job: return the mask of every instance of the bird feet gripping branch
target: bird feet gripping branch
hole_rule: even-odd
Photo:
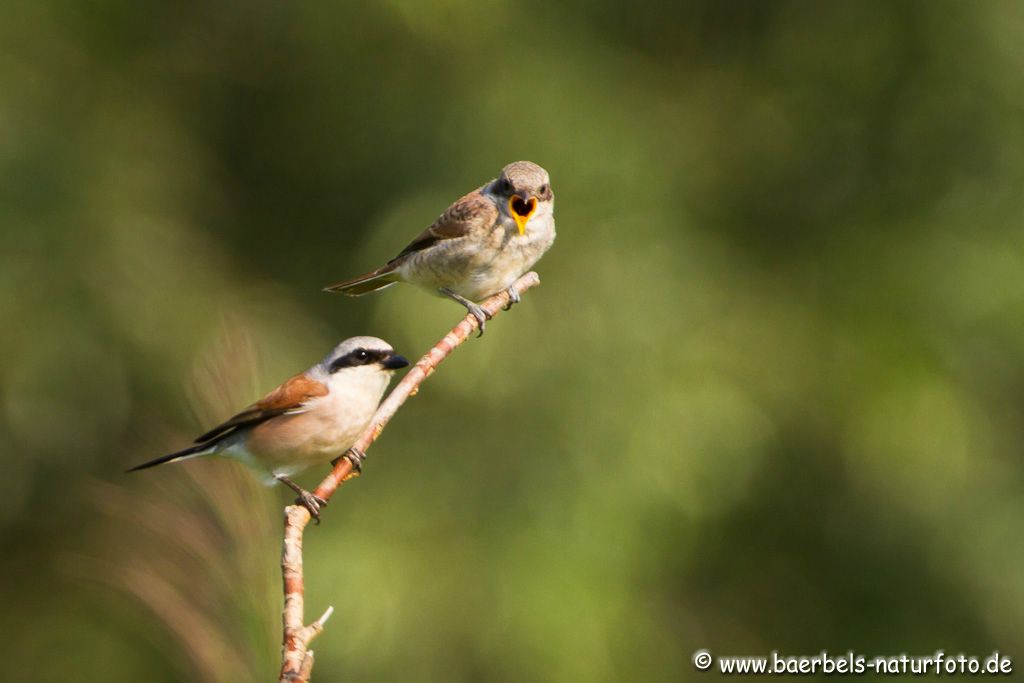
[[[450,298],[456,301],[465,307],[470,314],[477,320],[479,329],[478,337],[482,336],[485,330],[486,321],[491,317],[482,307],[460,295],[447,287],[443,287],[438,290],[441,294]]]
[[[275,478],[293,490],[298,496],[295,502],[305,507],[309,511],[311,516],[316,521],[316,525],[320,523],[320,510],[327,505],[327,501],[320,497],[303,489],[288,477],[282,474],[275,474]]]
[[[366,458],[365,452],[355,447],[351,447],[341,456],[331,461],[332,466],[336,465],[342,459],[348,460],[351,464],[351,470],[356,475],[361,474],[362,468],[362,464]]]
[[[514,286],[509,286],[505,291],[509,297],[509,301],[503,308],[503,310],[507,311],[511,309],[513,305],[517,304],[522,300],[518,291]]]

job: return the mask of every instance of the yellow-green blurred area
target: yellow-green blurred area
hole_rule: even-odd
[[[0,21],[0,625],[0,654],[11,676],[30,681],[276,681],[281,601],[278,560],[284,488],[263,489],[240,464],[197,460],[126,476],[124,468],[178,448],[356,333],[382,336],[408,357],[420,356],[463,315],[458,306],[403,285],[359,300],[320,292],[322,285],[372,269],[396,253],[452,201],[520,158],[551,171],[559,239],[537,268],[543,284],[456,353],[404,408],[371,451],[363,477],[343,487],[306,538],[307,619],[337,609],[316,645],[315,681],[705,681],[689,660],[698,647],[722,654],[846,652],[1024,654],[1024,6],[1016,2],[669,2],[565,1],[186,2],[7,0]],[[327,467],[299,480],[313,487]]]

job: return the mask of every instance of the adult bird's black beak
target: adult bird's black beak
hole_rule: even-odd
[[[381,365],[386,369],[391,370],[395,370],[406,367],[411,363],[401,355],[393,354],[382,361]]]

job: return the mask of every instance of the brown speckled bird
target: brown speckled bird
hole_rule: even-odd
[[[508,288],[512,303],[519,302],[518,293],[510,287],[516,279],[528,271],[552,245],[555,238],[554,201],[549,175],[543,168],[529,161],[518,161],[505,166],[497,178],[457,200],[438,219],[384,266],[364,275],[328,286],[324,290],[358,296],[387,287],[397,282],[407,282],[459,301],[478,321],[482,335],[488,315],[476,302]]]

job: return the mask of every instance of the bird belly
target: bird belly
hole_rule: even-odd
[[[248,464],[271,475],[282,474],[289,476],[300,472],[314,465],[326,463],[342,455],[355,441],[369,423],[375,406],[364,407],[350,404],[342,407],[343,420],[335,410],[329,410],[327,406],[318,406],[303,413],[275,418],[252,428],[243,443],[245,454],[238,458]]]
[[[531,266],[536,260],[530,261],[523,258],[520,253],[511,252],[473,271],[462,285],[461,290],[456,292],[473,301],[478,301],[507,288]]]
[[[488,239],[472,241],[466,238],[441,242],[421,252],[413,254],[398,268],[402,279],[436,293],[439,288],[446,288],[473,301],[479,301],[505,289],[533,266],[550,246],[554,238],[553,229],[539,225],[536,230],[521,235],[515,230],[494,230]]]

